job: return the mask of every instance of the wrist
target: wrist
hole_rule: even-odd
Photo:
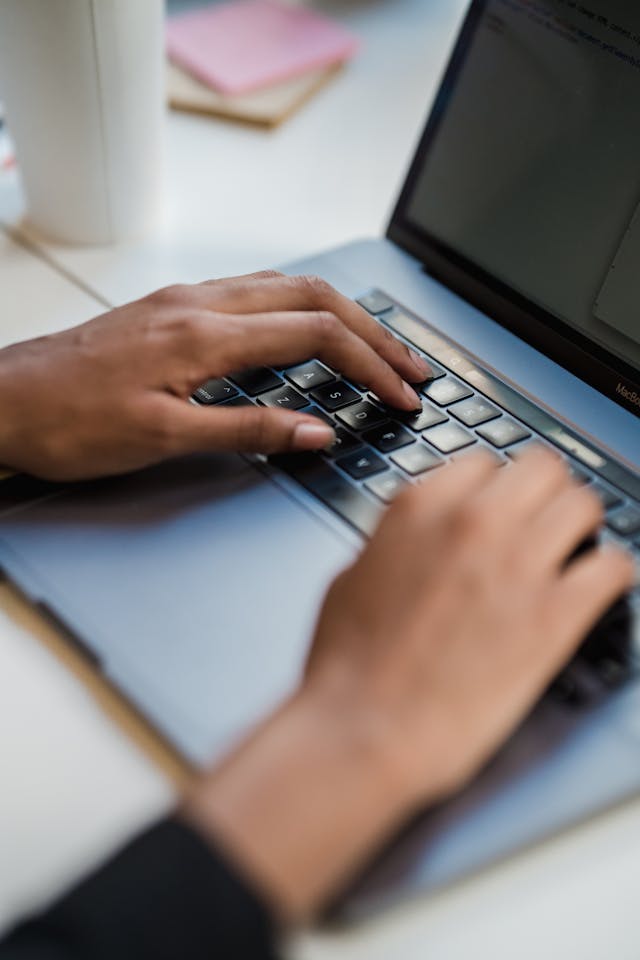
[[[320,716],[330,717],[354,763],[356,757],[361,767],[369,769],[387,788],[387,793],[408,816],[444,799],[459,789],[466,780],[457,761],[464,753],[455,724],[446,721],[435,703],[428,708],[421,704],[418,712],[395,695],[372,696],[370,690],[362,695],[358,690],[358,684],[338,678],[331,682],[308,684],[302,695]]]
[[[394,763],[383,725],[357,711],[343,710],[315,690],[305,689],[290,700],[218,768],[200,782],[185,801],[182,815],[213,844],[225,850],[284,919],[296,921],[315,912],[363,865],[373,848],[389,836],[414,809],[415,794]]]
[[[11,354],[20,346],[17,345],[0,350],[0,470],[17,468],[16,452],[16,444],[22,434],[24,443],[24,433],[18,421],[21,402],[17,397],[13,382]]]
[[[383,794],[387,804],[392,805],[399,815],[408,815],[425,800],[419,788],[415,768],[415,758],[409,758],[399,719],[380,706],[355,695],[345,695],[344,691],[325,689],[308,683],[298,696],[301,708],[312,718],[311,722],[332,747],[368,786],[368,790]]]

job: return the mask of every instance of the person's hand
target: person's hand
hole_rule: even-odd
[[[0,428],[0,463],[49,479],[72,480],[130,471],[173,456],[199,451],[243,451],[259,453],[323,448],[333,441],[333,430],[317,418],[298,413],[259,407],[196,407],[186,401],[205,380],[254,366],[287,366],[316,356],[352,379],[370,386],[386,403],[410,411],[421,403],[408,383],[426,380],[430,367],[359,307],[318,278],[285,276],[268,272],[245,277],[167,288],[68,331],[12,346],[0,352],[0,400],[3,411]]]
[[[463,786],[501,744],[573,654],[579,641],[634,579],[631,557],[613,548],[592,549],[567,565],[568,559],[598,530],[604,518],[600,499],[587,487],[574,484],[559,456],[538,447],[523,455],[515,465],[498,471],[485,455],[468,456],[454,469],[444,469],[421,487],[408,488],[385,516],[374,539],[355,565],[336,580],[325,604],[307,671],[306,686],[349,713],[371,718],[384,730],[399,772],[420,802],[430,802]]]
[[[634,582],[633,560],[612,547],[591,549],[567,563],[576,550],[601,525],[602,509],[594,494],[573,484],[559,457],[538,449],[499,471],[485,455],[471,456],[403,492],[383,518],[376,535],[353,566],[336,579],[323,607],[301,691],[216,771],[199,783],[186,805],[186,816],[206,835],[227,848],[286,918],[304,918],[325,902],[382,839],[407,816],[463,787],[508,737],[570,658],[596,621]]]

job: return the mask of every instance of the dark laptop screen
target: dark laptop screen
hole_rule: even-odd
[[[405,222],[471,262],[624,362],[633,371],[640,371],[640,1],[628,0],[489,0],[473,5],[476,17],[445,83],[431,121],[429,141],[403,199]]]

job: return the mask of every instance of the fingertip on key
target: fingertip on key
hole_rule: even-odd
[[[293,434],[293,445],[296,450],[321,450],[330,446],[335,440],[335,432],[330,426],[319,421],[315,423],[307,421],[301,423],[296,426]]]
[[[403,389],[403,390],[407,403],[411,405],[407,409],[414,410],[420,410],[422,407],[422,402],[420,397],[416,391],[407,383],[405,383]]]
[[[433,371],[429,363],[413,351],[410,351],[413,362],[419,378],[416,382],[422,382],[431,379],[433,376]]]

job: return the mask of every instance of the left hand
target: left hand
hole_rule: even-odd
[[[268,272],[239,278],[166,288],[65,332],[11,346],[0,353],[0,464],[52,480],[77,480],[135,470],[173,456],[202,451],[244,451],[260,453],[323,448],[333,442],[333,430],[317,418],[302,413],[259,407],[196,407],[186,401],[204,381],[254,366],[287,366],[316,356],[352,380],[366,384],[391,406],[410,411],[421,404],[409,383],[426,380],[430,368],[357,305],[318,278],[294,277]]]

